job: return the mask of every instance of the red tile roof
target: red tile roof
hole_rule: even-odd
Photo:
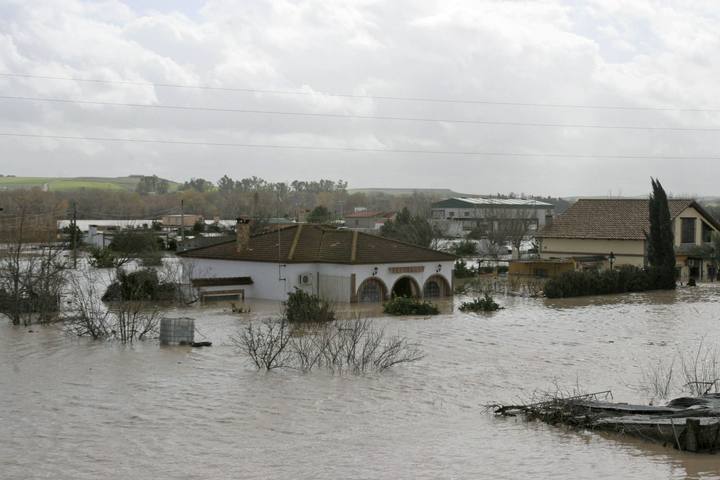
[[[371,211],[359,211],[357,212],[349,213],[344,216],[346,218],[368,218],[379,217],[388,219],[393,217],[397,213],[393,212]]]
[[[346,230],[338,230],[310,224],[300,224],[274,232],[260,234],[250,237],[248,249],[238,254],[235,241],[193,249],[178,253],[180,257],[284,263],[328,263],[351,264],[396,263],[454,261],[456,257],[450,254],[374,235]]]
[[[561,215],[554,219],[551,225],[544,227],[536,236],[542,238],[605,239],[632,240],[644,240],[645,232],[649,232],[649,199],[580,199]],[[668,199],[670,215],[673,219],[689,207],[693,207],[706,217],[707,222],[720,229],[719,223],[692,199]]]

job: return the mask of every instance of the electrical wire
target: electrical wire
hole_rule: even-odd
[[[0,72],[1,77],[36,79],[117,85],[125,85],[166,88],[193,89],[213,91],[236,92],[260,94],[334,97],[356,99],[385,100],[392,101],[484,105],[550,108],[614,110],[639,111],[671,111],[694,112],[720,112],[720,107],[643,106],[621,105],[606,105],[540,102],[503,101],[474,99],[458,99],[427,97],[413,97],[322,92],[295,90],[265,89],[233,87],[220,87],[208,85],[198,85],[119,80],[112,80],[62,76],[6,72]]]
[[[37,138],[61,140],[109,142],[120,142],[177,145],[222,147],[288,150],[299,150],[341,152],[397,153],[437,155],[476,156],[499,157],[523,157],[538,158],[544,157],[586,159],[638,159],[661,160],[720,160],[720,155],[677,155],[592,154],[555,153],[551,152],[542,153],[520,152],[503,152],[463,150],[434,150],[412,149],[348,147],[340,147],[297,145],[288,145],[249,143],[216,142],[166,139],[150,139],[107,137],[36,134],[9,132],[0,132],[0,137]]]
[[[17,96],[0,95],[0,100],[11,100],[56,103],[103,106],[176,110],[218,112],[283,116],[353,119],[434,123],[468,124],[490,126],[541,127],[628,130],[699,132],[719,132],[720,128],[714,127],[677,127],[655,126],[612,125],[565,123],[467,120],[459,119],[441,119],[414,117],[405,117],[349,114],[296,112],[288,111],[275,111],[213,107],[208,107],[173,105],[128,103],[67,99]]]

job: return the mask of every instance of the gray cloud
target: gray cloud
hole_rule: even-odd
[[[649,1],[525,2],[457,0],[453,1],[279,0],[240,2],[221,0],[174,2],[69,1],[65,2],[2,0],[0,4],[0,71],[68,77],[270,90],[301,90],[308,95],[287,95],[0,77],[0,94],[119,102],[361,115],[471,119],[488,121],[688,127],[719,127],[718,112],[590,109],[400,101],[326,96],[327,91],[359,95],[444,98],[554,104],[718,107],[718,12],[712,2]],[[235,177],[255,175],[274,180],[326,177],[345,178],[354,186],[447,187],[476,194],[503,191],[556,194],[646,193],[649,176],[659,176],[673,193],[714,194],[720,162],[711,160],[593,159],[584,155],[720,156],[718,133],[472,125],[359,119],[311,118],[40,103],[0,100],[0,131],[59,135],[170,139],[197,141],[390,149],[577,154],[578,158],[468,156],[286,150],[73,141],[30,138],[1,138],[2,172],[23,175],[116,175],[152,173],[175,179],[199,176],[214,180],[226,173]]]

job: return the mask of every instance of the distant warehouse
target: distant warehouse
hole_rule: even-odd
[[[474,230],[487,233],[496,232],[502,230],[510,224],[521,222],[528,225],[527,230],[534,231],[544,226],[547,218],[552,218],[554,205],[536,200],[530,199],[508,199],[494,198],[456,197],[437,202],[432,205],[432,220],[446,235],[459,237],[464,236]]]

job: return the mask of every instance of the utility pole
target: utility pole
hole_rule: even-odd
[[[77,270],[77,210],[76,203],[74,200],[72,203],[72,217],[70,225],[71,229],[71,238],[73,261],[73,268]]]
[[[181,242],[184,243],[185,241],[185,232],[184,213],[184,201],[185,200],[181,199]]]

